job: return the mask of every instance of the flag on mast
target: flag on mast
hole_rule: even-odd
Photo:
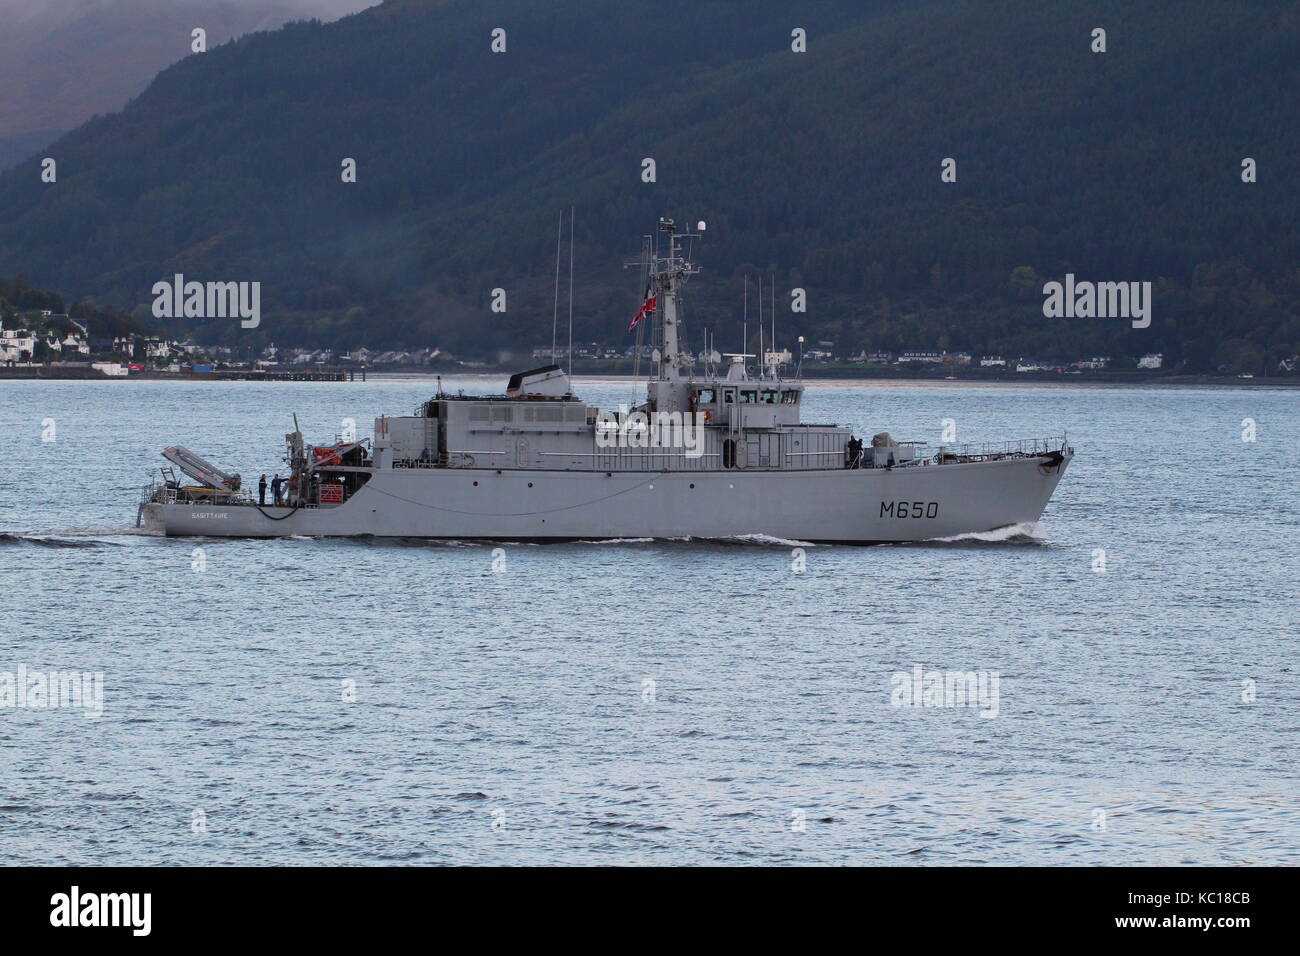
[[[628,327],[627,332],[632,332],[638,323],[644,318],[655,310],[656,306],[656,296],[652,294],[650,286],[647,285],[644,302],[640,308],[633,317]]]

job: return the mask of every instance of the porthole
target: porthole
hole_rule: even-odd
[[[531,488],[533,487],[533,483],[532,482],[528,482],[528,487]]]
[[[474,487],[478,487],[479,483],[478,481],[474,481],[473,484]]]
[[[695,484],[694,483],[690,483],[689,486],[690,489],[694,489],[695,488]]]

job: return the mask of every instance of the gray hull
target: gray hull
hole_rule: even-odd
[[[142,521],[152,531],[169,535],[243,537],[326,536],[414,537],[456,539],[543,540],[634,538],[719,538],[757,534],[810,542],[855,543],[914,541],[983,531],[1038,520],[1071,459],[1055,463],[1045,458],[1020,458],[916,467],[755,472],[595,472],[475,469],[379,469],[347,503],[292,510],[288,508],[153,502],[142,505]]]

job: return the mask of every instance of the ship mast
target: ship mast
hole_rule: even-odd
[[[682,369],[687,363],[680,351],[681,290],[689,276],[699,273],[699,268],[682,254],[680,239],[698,239],[698,233],[677,233],[674,220],[660,218],[659,228],[667,237],[667,254],[655,259],[651,271],[651,279],[657,300],[663,306],[655,311],[659,317],[661,350],[656,376],[659,381],[675,381],[683,378]]]
[[[666,248],[656,248],[648,236],[642,260],[625,262],[625,266],[641,265],[646,271],[650,292],[655,298],[652,340],[654,371],[648,376],[646,409],[659,412],[686,412],[691,409],[689,368],[693,363],[692,358],[681,350],[682,288],[689,277],[698,273],[700,268],[683,253],[681,239],[699,239],[705,228],[703,220],[697,224],[697,233],[678,233],[674,220],[661,218],[658,227],[666,236]]]

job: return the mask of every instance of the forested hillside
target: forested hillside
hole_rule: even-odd
[[[65,315],[89,325],[93,338],[101,340],[120,336],[153,334],[153,330],[137,321],[129,314],[83,302],[78,302],[65,309],[64,298],[56,291],[33,288],[21,274],[11,280],[0,275],[0,323],[5,328],[23,328],[30,324],[24,316],[45,310],[59,315]]]
[[[1300,9],[1290,2],[1066,2],[811,0],[797,7],[776,0],[608,1],[400,0],[332,24],[296,23],[187,58],[164,72],[122,113],[93,120],[50,147],[59,180],[43,184],[35,160],[0,175],[0,274],[25,272],[34,284],[148,315],[152,283],[172,277],[262,282],[262,327],[204,322],[196,335],[245,344],[436,346],[485,355],[550,343],[556,214],[576,206],[575,336],[617,343],[642,290],[621,266],[661,215],[710,224],[688,303],[693,346],[705,325],[726,345],[739,344],[742,275],[775,273],[782,335],[832,340],[840,351],[913,347],[1058,357],[1162,353],[1195,369],[1226,365],[1258,371],[1264,360],[1300,352],[1300,246],[1297,242],[1300,60]],[[1042,283],[1070,272],[1095,281],[1152,281],[1155,291],[1152,327],[1132,330],[1123,319],[1044,319]],[[788,312],[790,288],[807,289],[807,314]],[[508,312],[490,312],[490,292],[507,289]],[[1092,53],[1090,32],[1105,27],[1108,52]],[[1258,182],[1242,183],[1242,158],[1257,160]],[[807,30],[807,53],[791,52],[793,28]],[[957,160],[957,182],[940,181],[943,158]],[[506,29],[506,53],[489,49],[494,27]],[[357,182],[342,182],[341,161],[356,158]],[[657,182],[641,182],[643,158],[656,160]]]

